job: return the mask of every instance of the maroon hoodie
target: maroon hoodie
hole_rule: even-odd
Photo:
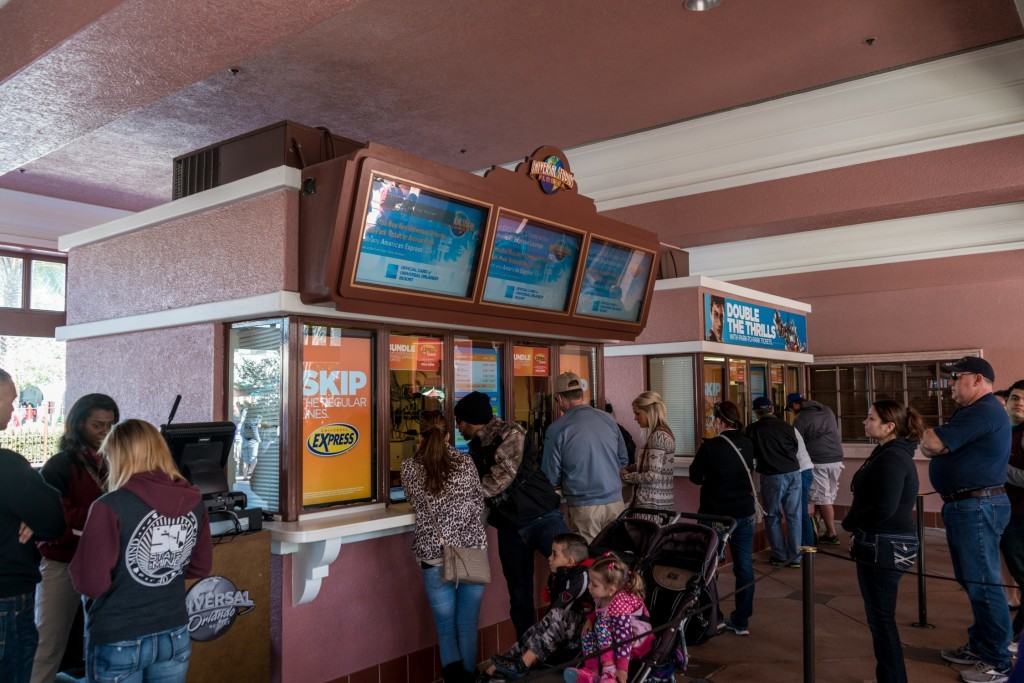
[[[212,547],[208,520],[199,490],[182,480],[173,480],[162,472],[153,471],[134,475],[122,488],[99,497],[92,506],[70,568],[71,578],[76,589],[87,597],[88,635],[90,644],[106,644],[134,639],[186,625],[185,578],[202,578],[209,573],[212,561]]]
[[[76,453],[65,451],[58,452],[45,463],[41,471],[43,479],[60,492],[67,527],[64,535],[58,539],[37,543],[40,553],[46,558],[66,563],[70,562],[77,548],[78,534],[83,530],[90,506],[102,494],[101,483],[106,479],[106,468],[104,460],[90,447]]]

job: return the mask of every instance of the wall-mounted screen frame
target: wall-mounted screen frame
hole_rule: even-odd
[[[521,308],[528,308],[567,315],[580,271],[580,264],[587,237],[586,232],[540,220],[502,208],[498,210],[488,255],[485,280],[481,297],[482,303]]]
[[[589,240],[582,278],[574,310],[576,316],[614,321],[634,325],[640,325],[647,305],[648,286],[656,255],[654,251],[594,235]]]
[[[486,233],[492,205],[438,189],[426,184],[376,170],[365,174],[360,191],[362,202],[357,205],[355,217],[358,227],[358,238],[355,245],[355,265],[351,272],[350,285],[355,288],[397,290],[414,296],[471,301],[474,297],[478,271],[486,241]]]

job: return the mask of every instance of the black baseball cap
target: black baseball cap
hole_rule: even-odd
[[[769,397],[761,396],[753,400],[752,406],[755,411],[760,410],[772,408],[772,403]]]
[[[995,382],[995,373],[990,363],[982,358],[973,356],[966,356],[955,361],[944,364],[946,371],[951,374],[975,373],[984,377],[990,382]]]
[[[805,399],[797,392],[793,392],[788,394],[786,398],[786,405],[790,406],[795,403],[802,403]]]

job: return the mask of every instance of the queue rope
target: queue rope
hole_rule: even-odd
[[[611,651],[620,646],[651,635],[655,635],[672,627],[672,623],[670,622],[655,627],[652,625],[651,631],[634,636],[630,638],[614,642],[608,646],[595,652],[584,655],[580,655],[566,663],[556,666],[547,666],[541,665],[533,668],[524,677],[516,680],[526,681],[570,668],[576,668],[587,659],[598,658],[603,654]],[[723,596],[719,596],[719,600],[692,612],[678,625],[679,629],[686,620],[718,606],[719,602],[731,598],[737,594],[755,586],[759,581],[772,577],[783,569],[774,567],[771,571],[756,578],[751,582]]]
[[[880,567],[876,564],[868,561],[857,560],[850,557],[825,551],[819,547],[816,554],[842,560],[856,564],[871,566],[884,571],[918,575],[918,571],[911,569],[904,570],[896,568]],[[999,583],[994,583],[978,581],[962,581],[952,576],[924,572],[923,577],[955,582],[959,584],[968,583],[968,584],[1002,588],[1007,589],[1016,589],[1017,585],[1007,585]]]

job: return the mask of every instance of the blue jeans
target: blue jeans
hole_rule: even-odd
[[[743,518],[737,518],[735,529],[729,541],[735,581],[735,608],[730,617],[730,621],[739,628],[746,628],[752,613],[754,597],[754,586],[752,585],[742,591],[738,589],[752,583],[754,579],[752,560],[752,553],[754,533],[754,516]]]
[[[803,515],[802,534],[802,545],[807,546],[815,546],[817,540],[812,516],[808,513],[809,503],[809,494],[813,479],[813,468],[801,472],[801,510]]]
[[[942,514],[955,576],[969,596],[974,622],[968,629],[968,648],[986,663],[1001,668],[1010,667],[1011,660],[1008,650],[1011,633],[1011,626],[1005,593],[999,586],[1002,582],[999,554],[999,543],[1010,517],[1010,504],[1005,494],[986,498],[969,498],[944,504]],[[982,582],[994,585],[980,585],[971,582]]]
[[[546,558],[551,554],[552,541],[555,536],[570,531],[560,510],[555,509],[520,526],[504,525],[498,527],[498,552],[510,599],[510,616],[517,634],[517,638],[522,638],[526,630],[536,622],[534,599],[534,551]]]
[[[806,510],[801,510],[801,475],[799,471],[783,474],[761,475],[761,490],[765,512],[765,529],[773,560],[785,562],[799,562],[803,520]],[[781,513],[785,515],[787,523],[785,536],[783,535]]]
[[[442,577],[442,567],[423,568],[423,578],[429,603],[435,620],[442,666],[460,661],[465,671],[473,671],[476,665],[478,616],[485,586],[481,584],[461,583],[457,586],[453,583],[444,581]]]
[[[15,683],[27,683],[30,679],[34,657],[38,641],[38,634],[34,620],[34,591],[26,594],[0,598],[0,681]]]
[[[185,683],[191,651],[190,637],[186,625],[133,639],[105,644],[89,645],[87,657],[87,672],[89,683],[179,683]]]

